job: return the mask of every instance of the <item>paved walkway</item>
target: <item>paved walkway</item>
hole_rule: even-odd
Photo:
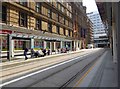
[[[44,57],[32,58],[31,59],[31,55],[26,55],[28,56],[28,60],[32,59],[36,59],[48,57],[52,57],[56,56],[67,55],[68,54],[80,52],[88,50],[93,50],[91,49],[80,49],[82,50],[73,51],[69,51],[66,53],[57,53],[53,52],[52,55],[48,55]],[[6,58],[0,58],[2,59],[0,63],[7,62],[13,62],[20,61],[24,61],[25,59],[25,57],[23,56],[16,56],[12,58],[11,61],[10,61]],[[98,49],[99,49],[99,48],[98,47]]]
[[[118,75],[117,64],[114,63],[112,57],[111,50],[107,50],[109,51],[106,51],[96,64],[89,74],[87,75],[83,81],[79,86],[82,87],[90,87],[88,88],[93,89],[93,87],[103,87],[101,88],[106,87],[118,87]]]
[[[67,53],[58,53],[56,52],[56,53],[55,52],[52,52],[52,55],[49,55],[49,56],[53,56],[53,55],[65,55],[65,54],[69,54],[69,53],[76,53],[76,52],[80,52],[81,51],[91,50],[91,49],[81,49],[81,50],[77,50],[77,51],[69,51]],[[11,61],[21,61],[22,60],[23,61],[26,58],[24,56],[16,56],[11,59]],[[2,62],[9,62],[9,60],[7,58],[1,58],[2,60],[1,60],[1,64]],[[27,55],[28,58],[28,60],[31,59],[31,55]],[[20,55],[21,53],[19,53]],[[7,55],[5,54],[5,55]],[[98,48],[99,49],[99,48]],[[29,52],[30,53],[30,52]],[[47,56],[48,56],[48,55]],[[46,56],[45,57],[46,57]],[[33,59],[33,58],[32,58]],[[35,59],[35,58],[34,59]]]
[[[20,61],[25,59],[25,57],[20,55],[21,56],[16,56],[12,58],[11,57],[11,61]],[[6,58],[0,58],[3,60],[0,62],[8,62],[10,61]],[[54,55],[65,54],[63,53],[57,53],[53,52],[52,55],[49,55],[50,56]],[[31,60],[31,55],[27,55],[29,61],[30,58]],[[75,52],[79,52],[77,51],[70,51],[68,52],[67,53]],[[81,49],[84,50],[86,49]],[[79,51],[81,51],[80,49]],[[20,52],[19,54],[21,54]],[[30,52],[29,51],[29,53],[30,53]],[[33,59],[33,58],[32,57],[32,59]],[[47,55],[47,56],[48,56],[48,55]]]
[[[7,58],[5,62],[1,62],[0,65],[1,67],[9,65],[14,65],[14,67],[17,63],[17,65],[23,63],[28,63],[38,61],[38,59],[49,59],[54,57],[58,57],[68,55],[79,53],[83,52],[87,52],[90,50],[92,49],[87,49],[88,50],[86,51],[86,49],[82,49],[83,50],[73,51],[67,53],[63,53],[51,55],[43,57],[34,58],[30,58],[30,56],[29,54],[29,59],[26,61],[25,62],[24,56],[22,56],[14,57],[14,59],[10,61],[7,60]]]
[[[111,51],[110,50],[107,54],[105,60],[106,58],[106,62],[103,70],[103,74],[101,80],[100,87],[117,87],[118,85],[117,81],[118,83],[118,68],[117,70],[118,65],[114,63],[113,62]]]

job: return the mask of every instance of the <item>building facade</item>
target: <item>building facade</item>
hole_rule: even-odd
[[[87,22],[88,22],[87,26],[88,25],[87,38],[87,45],[91,45],[94,46],[94,42],[93,31],[93,25],[92,21],[88,18]]]
[[[29,48],[40,49],[38,48],[45,49],[50,49],[51,53],[57,51],[57,49],[62,48],[66,48],[66,47],[71,50],[73,50],[73,48],[76,48],[75,45],[76,44],[74,40],[80,40],[81,37],[80,34],[81,27],[78,27],[78,25],[84,27],[86,26],[80,24],[79,21],[84,22],[86,21],[85,11],[83,9],[82,3],[80,7],[83,11],[85,12],[76,16],[76,20],[77,20],[77,16],[84,16],[82,20],[80,19],[74,23],[74,12],[76,8],[73,7],[73,3],[63,2],[36,2],[32,1],[34,2],[2,2],[2,10],[1,15],[2,13],[2,18],[0,18],[1,22],[2,28],[0,32],[1,38],[2,47],[2,51],[8,51],[8,59],[11,59],[9,58],[14,57],[14,52],[17,50],[24,50],[25,48]],[[77,35],[74,33],[77,28]],[[78,10],[80,9],[78,8],[77,8]],[[75,30],[74,28],[75,25]],[[76,24],[77,22],[77,26]]]
[[[95,47],[103,47],[108,45],[108,40],[107,33],[105,31],[105,27],[101,20],[100,16],[98,12],[90,12],[92,13],[88,13],[87,15],[94,25],[93,26],[94,31],[93,29],[94,39]]]
[[[86,48],[87,42],[87,36],[88,27],[87,23],[88,25],[87,18],[88,20],[86,13],[86,6],[85,8],[82,4],[82,2],[74,2],[72,3],[73,11],[73,30],[74,44],[74,49],[77,50],[81,49]]]
[[[110,47],[112,51],[113,58],[113,62],[116,63],[117,63],[118,67],[118,74],[119,76],[120,67],[119,69],[120,59],[120,10],[119,12],[120,8],[120,1],[116,2],[97,2],[98,9],[100,13],[103,23],[106,25],[109,37],[110,43]],[[118,87],[120,87],[120,80],[118,77]]]

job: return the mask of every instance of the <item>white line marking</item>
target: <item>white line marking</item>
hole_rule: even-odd
[[[77,57],[67,61],[63,62],[59,64],[54,65],[50,67],[43,69],[39,71],[37,71],[33,73],[26,75],[16,79],[14,79],[10,81],[4,83],[0,85],[0,87],[2,87],[11,83],[21,80],[34,75],[45,71],[56,67],[70,62],[80,58],[88,55],[92,53],[88,53],[84,55],[83,56]]]
[[[29,64],[37,63],[35,62],[37,61],[26,64],[19,65],[15,67],[9,68],[4,69],[0,70],[0,72],[3,71],[12,69],[17,68],[24,66],[31,65]],[[80,56],[85,55],[85,53],[83,54]],[[73,59],[72,57],[71,59]]]

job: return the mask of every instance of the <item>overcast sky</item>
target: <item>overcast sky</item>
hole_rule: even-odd
[[[95,1],[96,0],[83,0],[83,5],[87,7],[87,13],[95,11],[98,11],[97,8]]]

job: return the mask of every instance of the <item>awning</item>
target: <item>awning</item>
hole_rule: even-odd
[[[12,32],[10,35],[13,37],[27,38],[40,39],[46,40],[57,41],[72,41],[72,39],[65,36],[60,35],[52,33],[45,32],[43,35],[43,31],[32,30],[19,27],[10,27],[12,26],[2,24],[2,29],[5,29],[9,31],[13,31]]]

